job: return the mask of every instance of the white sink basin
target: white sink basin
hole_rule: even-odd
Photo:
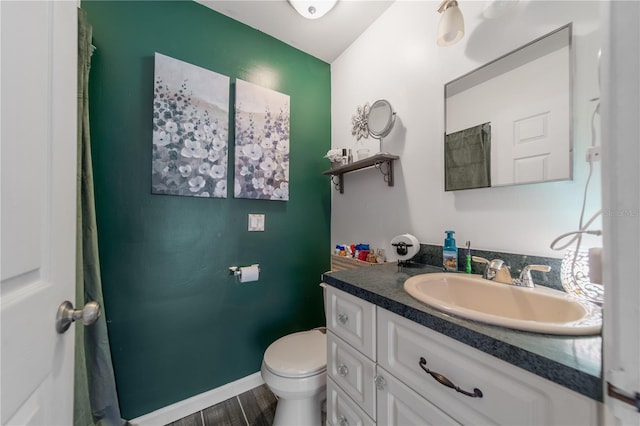
[[[592,303],[578,299],[563,292],[540,286],[533,288],[519,287],[487,280],[477,275],[470,275],[451,273],[434,273],[415,276],[405,280],[404,289],[414,298],[438,310],[468,319],[515,329],[541,333],[561,335],[593,335],[601,333],[602,315],[600,307]]]

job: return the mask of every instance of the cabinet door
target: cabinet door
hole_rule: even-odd
[[[346,342],[373,361],[376,361],[375,352],[376,345],[375,338],[375,305],[335,288],[327,285],[326,292],[326,300],[325,304],[326,312],[327,327]]]
[[[463,424],[494,424],[532,426],[547,424],[580,425],[594,424],[596,403],[578,394],[445,336],[383,309],[378,309],[378,354],[379,364],[419,394]],[[455,385],[471,394],[476,387],[482,391],[482,397],[470,397],[444,385],[422,369],[419,363],[420,357],[426,360],[426,368],[445,377]]]
[[[339,426],[372,426],[376,423],[354,402],[330,379],[327,382],[327,420],[330,425]]]
[[[374,382],[375,366],[373,362],[357,351],[352,348],[330,331],[327,333],[327,346],[328,350],[327,363],[327,371],[328,377],[332,380],[364,410],[371,418],[376,419],[375,406],[375,386]]]
[[[414,425],[427,426],[460,425],[455,420],[403,384],[383,369],[378,367],[377,381],[379,385],[377,393],[377,398],[378,424],[387,426],[403,426]]]

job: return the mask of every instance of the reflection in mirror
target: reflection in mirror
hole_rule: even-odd
[[[380,143],[380,152],[382,152],[382,140],[389,134],[393,127],[396,115],[390,103],[385,99],[375,101],[371,106],[367,117],[369,134],[374,138],[379,139]]]
[[[445,187],[447,191],[474,188],[491,187],[490,164],[491,142],[491,123],[484,123],[477,126],[446,135],[445,164]]]
[[[572,179],[572,84],[571,23],[444,85],[445,87],[445,191]]]

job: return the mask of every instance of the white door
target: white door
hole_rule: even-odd
[[[604,6],[603,32],[606,36],[603,46],[601,111],[602,115],[602,169],[604,262],[603,267],[605,289],[604,328],[603,332],[604,350],[604,390],[607,413],[605,424],[640,425],[640,407],[634,408],[633,401],[640,393],[640,266],[638,261],[640,257],[640,138],[640,39],[640,2],[611,1]],[[609,393],[608,383],[615,387],[614,392]]]
[[[0,293],[1,354],[0,423],[14,425],[71,425],[73,421],[73,376],[74,326],[66,334],[58,334],[55,329],[55,318],[58,306],[65,300],[75,301],[76,139],[76,125],[77,1],[5,1],[0,3],[1,83],[0,129],[1,153],[1,236]]]

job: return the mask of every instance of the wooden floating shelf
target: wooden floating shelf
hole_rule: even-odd
[[[344,193],[344,174],[360,170],[371,167],[375,167],[380,170],[389,186],[394,186],[393,173],[393,161],[399,159],[399,156],[393,155],[386,153],[379,153],[367,158],[353,162],[352,163],[337,167],[322,172],[322,174],[332,176],[332,182],[333,182],[336,188],[340,190],[340,193]],[[337,177],[338,181],[336,183],[333,178]],[[383,165],[386,165],[386,170],[383,170]]]

